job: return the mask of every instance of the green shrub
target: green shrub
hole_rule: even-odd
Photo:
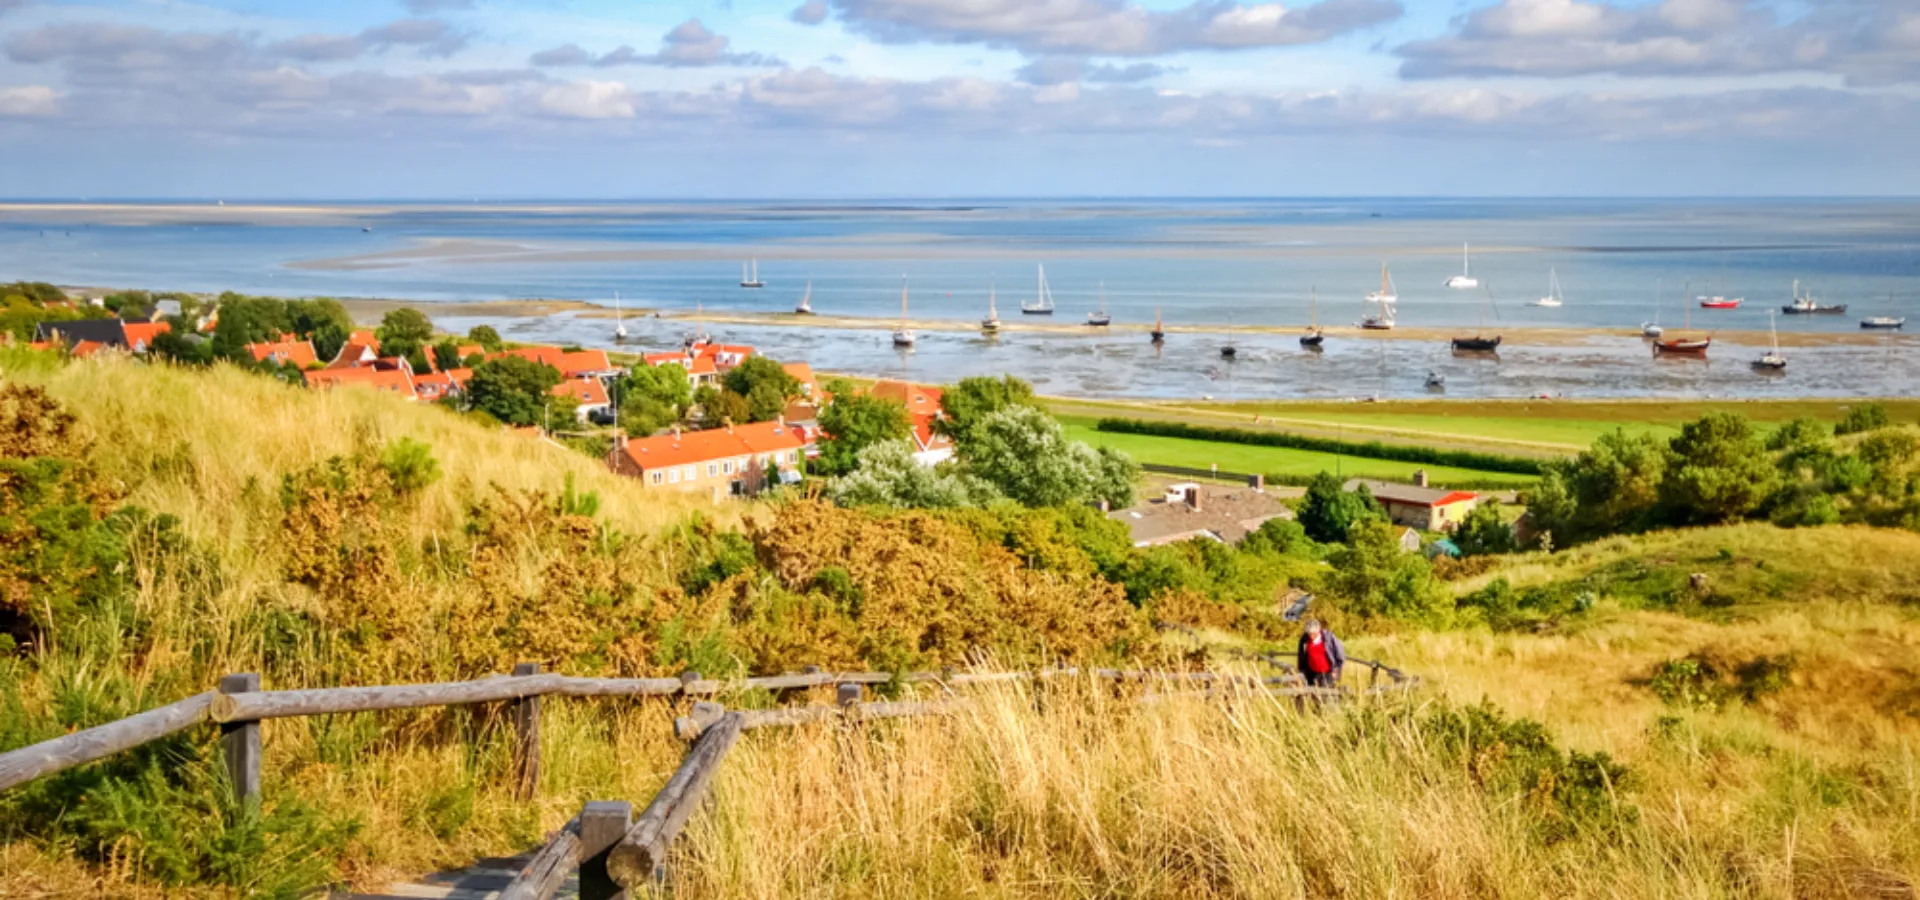
[[[1529,812],[1542,837],[1550,841],[1565,840],[1584,830],[1608,828],[1636,817],[1636,810],[1619,802],[1619,789],[1629,778],[1629,771],[1606,754],[1561,750],[1543,724],[1529,719],[1508,719],[1496,706],[1484,701],[1479,705],[1460,707],[1441,702],[1416,720],[1424,745],[1465,767],[1480,788],[1500,800],[1516,802]]]
[[[395,491],[402,494],[413,493],[426,487],[437,481],[441,474],[439,465],[427,443],[403,436],[388,446],[381,454],[381,463],[388,473]]]
[[[1682,708],[1717,710],[1734,703],[1750,704],[1781,691],[1790,685],[1795,662],[1791,656],[1758,656],[1742,661],[1731,662],[1702,654],[1696,654],[1662,662],[1647,680],[1647,686],[1666,704]]]
[[[1835,434],[1841,436],[1872,431],[1888,427],[1890,423],[1890,419],[1884,406],[1876,403],[1868,403],[1853,407],[1834,429]]]

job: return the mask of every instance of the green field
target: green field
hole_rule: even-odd
[[[1326,471],[1350,476],[1407,481],[1416,470],[1425,469],[1435,484],[1465,483],[1527,485],[1536,479],[1532,476],[1372,459],[1322,452],[1131,434],[1108,433],[1096,430],[1094,418],[1062,417],[1068,437],[1097,446],[1112,447],[1127,453],[1138,462],[1199,468],[1217,466],[1223,471],[1272,475],[1311,476]]]

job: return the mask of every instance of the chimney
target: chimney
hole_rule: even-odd
[[[1414,485],[1418,487],[1425,488],[1429,486],[1429,477],[1424,469],[1420,469],[1415,472],[1413,478]]]
[[[1198,485],[1188,488],[1185,498],[1188,506],[1194,511],[1198,511],[1202,510],[1201,489]]]
[[[1254,474],[1249,477],[1249,487],[1258,492],[1264,492],[1265,482],[1265,476],[1262,474]]]

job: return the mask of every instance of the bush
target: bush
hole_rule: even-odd
[[[1664,702],[1675,707],[1716,710],[1733,703],[1751,704],[1781,691],[1790,685],[1795,663],[1793,656],[1758,656],[1743,660],[1732,661],[1710,654],[1694,654],[1661,663],[1647,680],[1647,686]]]
[[[1392,445],[1376,442],[1357,442],[1284,433],[1191,425],[1184,423],[1108,418],[1099,421],[1096,428],[1100,431],[1285,448],[1342,454],[1356,457],[1530,475],[1542,472],[1542,465],[1538,460],[1479,452],[1444,450],[1429,447]]]
[[[427,443],[403,436],[383,450],[381,461],[396,491],[403,494],[416,492],[436,482],[441,474],[439,465]]]
[[[1628,781],[1630,772],[1606,754],[1562,750],[1542,723],[1527,719],[1509,719],[1489,702],[1459,708],[1442,701],[1417,720],[1424,745],[1463,765],[1480,788],[1497,799],[1517,803],[1529,812],[1542,837],[1550,842],[1569,839],[1586,829],[1607,829],[1637,816],[1637,810],[1619,803],[1620,788]]]
[[[1853,407],[1834,429],[1834,435],[1842,436],[1872,431],[1888,427],[1891,423],[1885,407],[1876,403],[1867,403]]]

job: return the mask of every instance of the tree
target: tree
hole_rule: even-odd
[[[787,408],[788,397],[781,394],[773,384],[761,383],[745,396],[748,417],[747,422],[768,422],[779,418]]]
[[[1773,493],[1778,471],[1763,450],[1748,420],[1737,414],[1717,411],[1688,424],[1669,442],[1670,463],[1659,489],[1660,500],[1677,522],[1693,524],[1713,524],[1741,518],[1754,510]]]
[[[1345,543],[1353,523],[1373,519],[1384,519],[1384,514],[1374,500],[1369,489],[1363,484],[1354,492],[1344,491],[1338,477],[1323,471],[1313,479],[1302,502],[1297,510],[1297,517],[1309,537],[1320,543]]]
[[[1609,534],[1641,529],[1653,524],[1660,498],[1660,487],[1668,469],[1668,448],[1652,435],[1628,435],[1623,429],[1601,435],[1590,448],[1574,459],[1547,463],[1541,482],[1529,492],[1528,505],[1531,518],[1540,530],[1552,533],[1563,546]]]
[[[1446,622],[1453,602],[1446,586],[1433,577],[1429,562],[1419,554],[1405,552],[1400,548],[1393,525],[1382,518],[1356,521],[1348,533],[1348,544],[1329,559],[1333,571],[1326,580],[1327,591],[1340,601],[1344,610],[1363,616],[1380,616],[1438,626]]]
[[[253,358],[246,348],[248,344],[276,341],[284,334],[292,330],[292,318],[285,302],[272,298],[243,296],[229,292],[221,295],[218,306],[218,321],[212,337],[212,352],[215,357],[251,364]]]
[[[479,325],[472,328],[468,333],[469,340],[479,345],[488,352],[496,352],[500,350],[504,343],[496,329],[488,325]]]
[[[444,371],[462,367],[463,363],[459,353],[458,346],[450,339],[444,339],[433,345],[432,352],[433,361],[439,370]]]
[[[349,326],[336,323],[328,323],[317,328],[309,338],[313,345],[317,359],[325,361],[336,358],[351,336],[351,330]]]
[[[548,365],[518,357],[509,356],[487,361],[476,367],[465,388],[470,408],[483,412],[506,424],[523,427],[540,424],[546,407],[553,399],[550,391],[561,382],[562,376],[558,369]]]
[[[1867,403],[1852,408],[1839,424],[1835,426],[1834,433],[1839,436],[1868,432],[1888,427],[1891,423],[1885,407],[1876,403]]]
[[[408,307],[403,307],[386,313],[376,333],[381,345],[380,352],[383,356],[409,357],[416,351],[427,345],[433,335],[433,326],[429,318],[418,310]]]
[[[858,468],[851,473],[833,480],[829,492],[832,499],[841,506],[879,506],[935,509],[983,506],[999,497],[991,485],[966,475],[949,466],[932,467],[923,465],[913,458],[913,445],[908,440],[890,440],[871,445],[860,451]]]
[[[311,339],[314,334],[324,328],[335,327],[343,334],[350,333],[353,323],[350,315],[339,301],[329,298],[287,301],[289,330],[301,337]]]
[[[800,387],[799,380],[785,371],[779,363],[770,358],[762,356],[749,356],[743,362],[726,373],[722,380],[723,386],[728,390],[743,397],[751,398],[756,390],[767,389],[763,393],[779,397],[782,410],[787,398],[798,396]],[[775,412],[764,419],[754,419],[760,421],[770,420],[779,414]]]
[[[1517,549],[1513,527],[1501,515],[1501,505],[1498,500],[1490,499],[1475,507],[1461,524],[1453,538],[1455,544],[1464,556],[1499,554],[1510,553]]]
[[[981,376],[962,379],[958,384],[944,388],[942,402],[945,418],[937,423],[936,427],[962,445],[970,429],[991,414],[1016,406],[1036,406],[1031,384],[1009,375],[998,378]]]
[[[700,408],[702,426],[709,429],[734,424],[744,424],[750,420],[750,410],[746,398],[727,390],[704,386],[694,393],[694,404]]]
[[[1084,443],[1068,441],[1058,421],[1035,407],[1014,406],[989,415],[969,428],[969,446],[963,458],[967,472],[989,483],[1009,498],[1029,507],[1063,506],[1102,501],[1122,506],[1131,505],[1133,497],[1132,481],[1138,474],[1131,460],[1114,450],[1098,451]]]
[[[637,366],[615,384],[615,394],[622,404],[644,401],[651,401],[683,411],[692,401],[692,389],[687,370],[677,362],[659,366]]]
[[[907,438],[911,433],[911,422],[904,406],[857,391],[845,380],[837,380],[828,387],[835,400],[820,412],[819,423],[825,437],[820,443],[820,456],[811,468],[825,475],[843,475],[857,468],[859,452],[867,447],[881,442]]]

